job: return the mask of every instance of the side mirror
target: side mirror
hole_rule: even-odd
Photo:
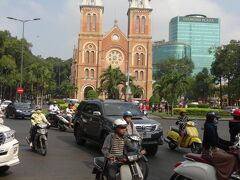
[[[93,115],[96,116],[101,116],[101,112],[97,111],[93,111]]]

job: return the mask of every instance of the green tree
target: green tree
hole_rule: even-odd
[[[213,94],[214,87],[214,83],[213,78],[209,72],[207,68],[203,68],[203,70],[196,75],[195,80],[192,87],[195,97],[195,99],[200,99],[205,102],[207,102],[208,98]]]
[[[5,91],[6,93],[7,88],[10,88],[13,83],[14,85],[14,83],[16,79],[15,74],[16,76],[16,64],[14,58],[10,57],[12,56],[5,55],[0,58],[0,97],[4,97]]]
[[[154,95],[159,95],[159,96],[164,98],[165,99],[170,103],[173,108],[175,106],[174,105],[180,97],[186,95],[186,92],[188,88],[189,82],[188,82],[190,78],[194,65],[192,61],[188,59],[184,59],[178,60],[174,58],[170,58],[163,61],[159,64],[159,73],[160,71],[159,77],[153,86],[154,92],[153,90]],[[173,115],[173,110],[172,113]]]
[[[106,93],[109,99],[119,99],[120,93],[119,95],[120,90],[119,86],[122,85],[124,85],[126,80],[126,76],[121,72],[120,68],[117,68],[113,69],[110,65],[100,76],[100,84],[101,84],[98,90],[101,93]]]
[[[157,63],[157,68],[159,69],[157,77],[157,79],[160,79],[162,75],[168,74],[175,70],[176,71],[180,72],[178,73],[186,74],[187,76],[191,76],[192,70],[193,72],[194,65],[191,59],[183,58],[184,59],[169,58],[164,60],[162,60],[158,65]]]
[[[69,80],[65,80],[61,83],[60,88],[60,93],[61,97],[70,97],[75,92],[76,88]]]
[[[240,41],[231,40],[229,44],[213,49],[211,49],[211,51],[215,56],[215,60],[212,65],[211,72],[214,76],[214,77],[218,84],[220,84],[220,98],[222,98],[222,81],[224,80],[227,85],[227,92],[229,101],[229,105],[233,104],[235,100],[240,98],[239,87],[239,79],[240,75],[239,71],[240,65]],[[222,104],[222,99],[221,102]]]

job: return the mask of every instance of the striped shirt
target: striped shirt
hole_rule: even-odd
[[[112,148],[110,153],[115,156],[121,156],[123,155],[124,145],[124,138],[123,138],[116,136],[116,138],[114,140]]]

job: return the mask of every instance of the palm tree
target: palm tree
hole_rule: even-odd
[[[98,90],[101,93],[106,93],[110,99],[119,99],[119,85],[124,85],[124,84],[126,80],[126,76],[121,72],[120,68],[117,68],[113,69],[110,65],[103,73],[100,77],[100,84],[101,84]]]
[[[187,75],[185,74],[179,73],[176,71],[171,72],[171,73],[163,75],[160,80],[155,83],[154,86],[154,93],[166,98],[169,102],[171,102],[172,107],[172,111],[171,113],[173,116],[173,107],[178,98],[184,94],[187,88],[188,81],[187,80]]]

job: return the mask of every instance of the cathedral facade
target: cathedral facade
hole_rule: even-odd
[[[103,19],[104,9],[103,0],[82,0],[82,3],[80,7],[80,31],[77,45],[74,50],[73,62],[71,72],[71,79],[73,83],[77,88],[74,97],[80,100],[85,99],[88,91],[91,90],[96,90],[100,85],[100,76],[104,70],[106,70],[111,65],[113,69],[119,67],[124,74],[129,74],[134,77],[134,84],[143,87],[143,99],[149,99],[152,94],[152,45],[151,22],[151,15],[152,9],[150,6],[150,0],[129,0],[129,8],[127,13],[128,19],[128,33],[126,36],[118,26],[117,21],[107,34],[103,34],[102,30],[103,28]]]

